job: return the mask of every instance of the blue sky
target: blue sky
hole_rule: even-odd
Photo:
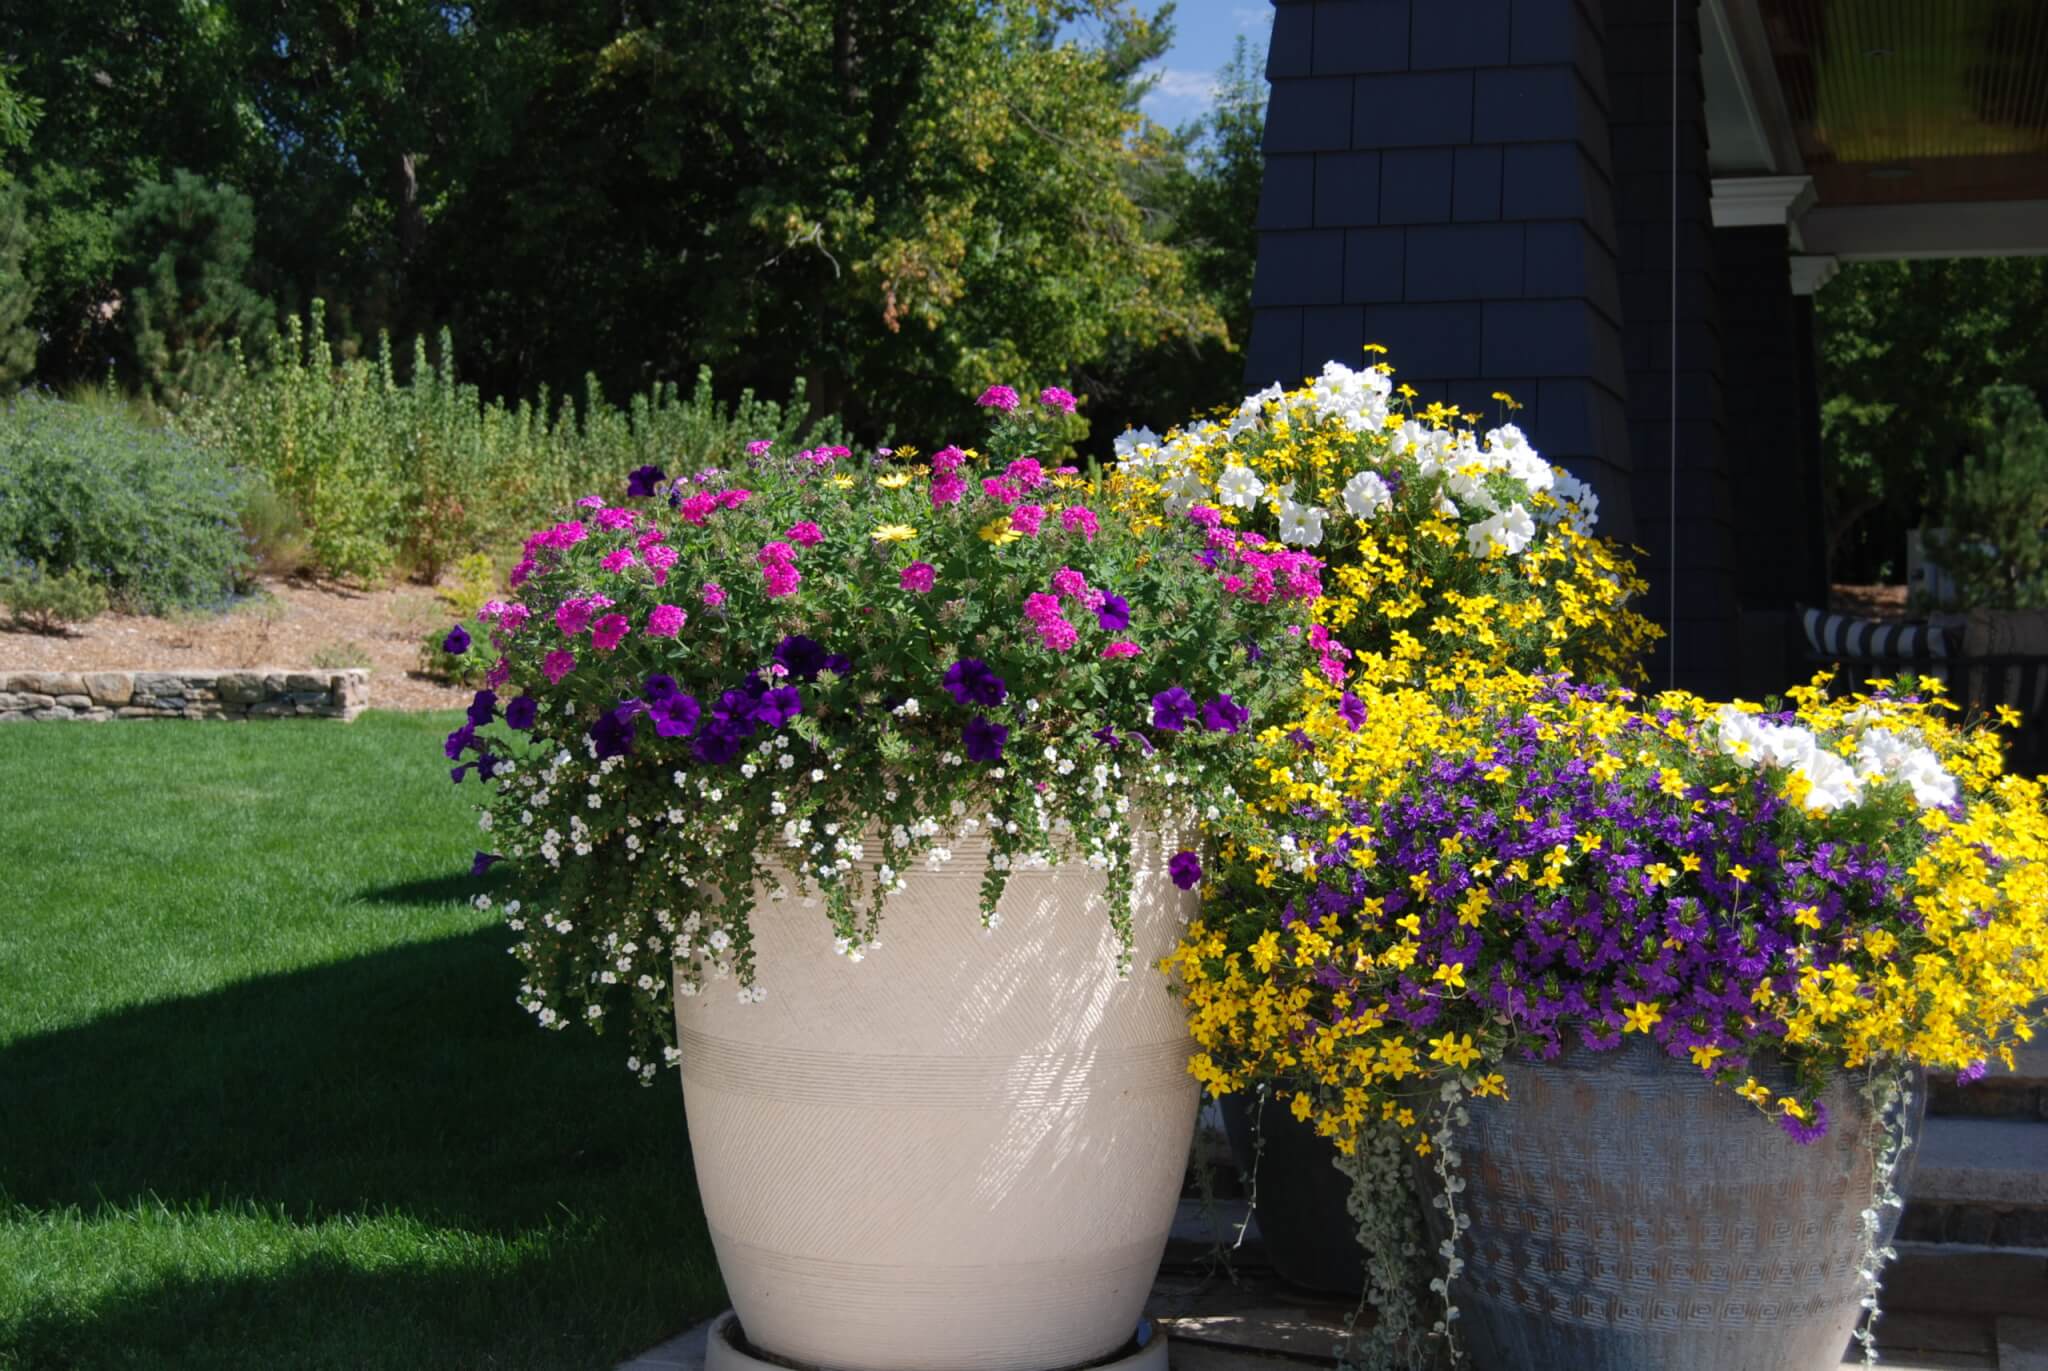
[[[1273,8],[1269,0],[1178,0],[1174,16],[1175,42],[1163,60],[1154,68],[1162,78],[1142,105],[1146,113],[1164,125],[1179,125],[1202,114],[1211,103],[1215,75],[1229,60],[1235,40],[1242,35],[1248,40],[1261,67],[1271,28]],[[1155,7],[1154,0],[1141,0],[1147,10]]]

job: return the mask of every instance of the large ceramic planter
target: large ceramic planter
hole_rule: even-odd
[[[884,910],[880,948],[858,964],[835,954],[824,913],[793,900],[760,906],[752,924],[765,1003],[741,1005],[727,982],[677,1000],[686,1113],[700,1191],[722,1273],[747,1344],[778,1359],[847,1371],[1050,1371],[1100,1360],[1131,1343],[1167,1241],[1198,1108],[1183,1015],[1155,964],[1172,946],[1195,899],[1171,886],[1160,851],[1143,852],[1133,912],[1137,954],[1122,979],[1100,873],[1076,864],[1012,875],[996,932],[983,932],[977,910],[986,848],[960,838],[942,871],[916,870]]]
[[[1604,1371],[1653,1367],[1668,1371],[1819,1371],[1839,1365],[1860,1312],[1861,1212],[1873,1202],[1869,1112],[1853,1087],[1840,1081],[1823,1097],[1832,1123],[1826,1138],[1801,1147],[1747,1103],[1639,1041],[1608,1053],[1568,1052],[1555,1063],[1506,1065],[1509,1100],[1474,1099],[1459,1143],[1467,1187],[1459,1201],[1473,1223],[1458,1248],[1468,1265],[1456,1289],[1461,1337],[1480,1371]],[[1925,1090],[1916,1086],[1909,1130],[1917,1137]],[[1759,1079],[1790,1084],[1759,1064]]]

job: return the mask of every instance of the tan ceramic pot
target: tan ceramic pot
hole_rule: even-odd
[[[848,1371],[1051,1371],[1102,1359],[1131,1342],[1164,1249],[1188,1154],[1199,1091],[1185,1068],[1190,1045],[1181,1011],[1157,967],[1195,903],[1168,880],[1163,851],[1143,852],[1132,914],[1137,948],[1130,975],[1121,979],[1101,874],[1079,863],[1011,875],[994,933],[981,929],[977,905],[986,847],[958,838],[942,871],[915,870],[885,908],[879,948],[858,964],[836,954],[824,912],[793,900],[760,906],[752,922],[763,1003],[740,1005],[729,981],[677,1000],[684,1096],[697,1177],[718,1260],[747,1344],[777,1358]]]

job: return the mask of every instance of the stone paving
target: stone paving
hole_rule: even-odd
[[[1214,1218],[1205,1218],[1198,1202],[1185,1201],[1147,1312],[1168,1335],[1174,1371],[1306,1371],[1335,1366],[1350,1304],[1286,1288],[1264,1268],[1254,1223],[1232,1256],[1230,1275],[1217,1268],[1212,1224],[1222,1222],[1229,1242],[1242,1215],[1242,1204],[1218,1201]],[[1901,1257],[1886,1278],[1888,1313],[1879,1328],[1880,1364],[1895,1371],[2048,1371],[2048,1250],[1901,1243]],[[617,1371],[702,1371],[708,1321],[622,1365]]]

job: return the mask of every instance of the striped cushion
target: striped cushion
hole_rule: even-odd
[[[1868,620],[1808,607],[1802,617],[1809,646],[1818,656],[1871,661],[1908,661],[1946,658],[1952,653],[1951,630],[1922,621],[1906,622]]]

